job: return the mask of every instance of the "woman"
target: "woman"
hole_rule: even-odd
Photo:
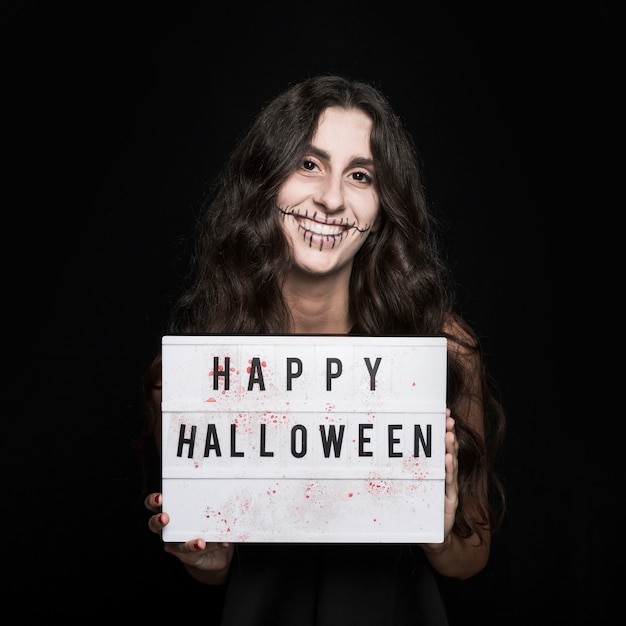
[[[221,624],[360,624],[446,624],[446,614],[437,586],[438,577],[469,578],[482,570],[488,562],[491,535],[500,523],[505,499],[493,467],[504,426],[504,415],[487,375],[477,333],[454,311],[454,296],[438,248],[436,224],[425,200],[414,145],[385,97],[373,86],[336,76],[318,76],[291,87],[267,105],[232,154],[199,225],[193,278],[172,311],[169,334],[262,333],[437,335],[448,338],[448,368],[445,473],[444,542],[436,544],[297,545],[210,543],[194,537],[181,544],[165,543],[165,550],[179,559],[193,579],[207,585],[226,585]],[[160,362],[157,357],[146,377],[146,397],[150,407],[148,429],[160,447]],[[151,513],[149,528],[158,535],[170,520],[166,511],[161,511],[161,493],[150,493],[144,502]]]

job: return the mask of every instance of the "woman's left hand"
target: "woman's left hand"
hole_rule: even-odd
[[[445,485],[444,508],[444,540],[453,529],[458,502],[458,452],[459,446],[455,431],[455,420],[451,416],[450,409],[446,409],[445,462]]]
[[[454,524],[458,502],[458,452],[459,446],[455,431],[455,420],[451,416],[451,410],[446,408],[445,460],[445,483],[444,506],[444,543],[452,531]],[[443,547],[442,543],[427,543],[422,545],[428,550],[440,551]]]

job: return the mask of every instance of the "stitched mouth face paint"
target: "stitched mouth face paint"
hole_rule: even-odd
[[[320,212],[314,212],[310,217],[307,210],[304,214],[300,214],[291,209],[277,207],[284,219],[291,217],[295,219],[303,239],[311,248],[318,247],[320,251],[327,247],[333,248],[349,235],[359,236],[366,234],[371,228],[370,224],[361,229],[355,222],[350,223],[344,218],[331,218]]]

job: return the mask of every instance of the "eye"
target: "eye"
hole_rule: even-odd
[[[357,182],[368,184],[370,184],[373,182],[373,178],[367,173],[363,171],[355,171],[349,175]]]
[[[307,159],[303,160],[301,167],[305,170],[308,171],[314,171],[317,169],[319,169],[316,163],[311,160]]]

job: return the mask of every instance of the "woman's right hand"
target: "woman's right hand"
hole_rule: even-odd
[[[229,567],[234,553],[234,544],[227,542],[206,542],[200,537],[186,542],[176,543],[164,543],[164,550],[177,558],[184,564],[191,575],[198,580],[207,584],[224,584],[227,580]],[[148,495],[145,500],[145,507],[154,514],[148,520],[149,529],[156,534],[161,535],[163,529],[170,521],[169,515],[162,510],[162,494],[157,492]]]

